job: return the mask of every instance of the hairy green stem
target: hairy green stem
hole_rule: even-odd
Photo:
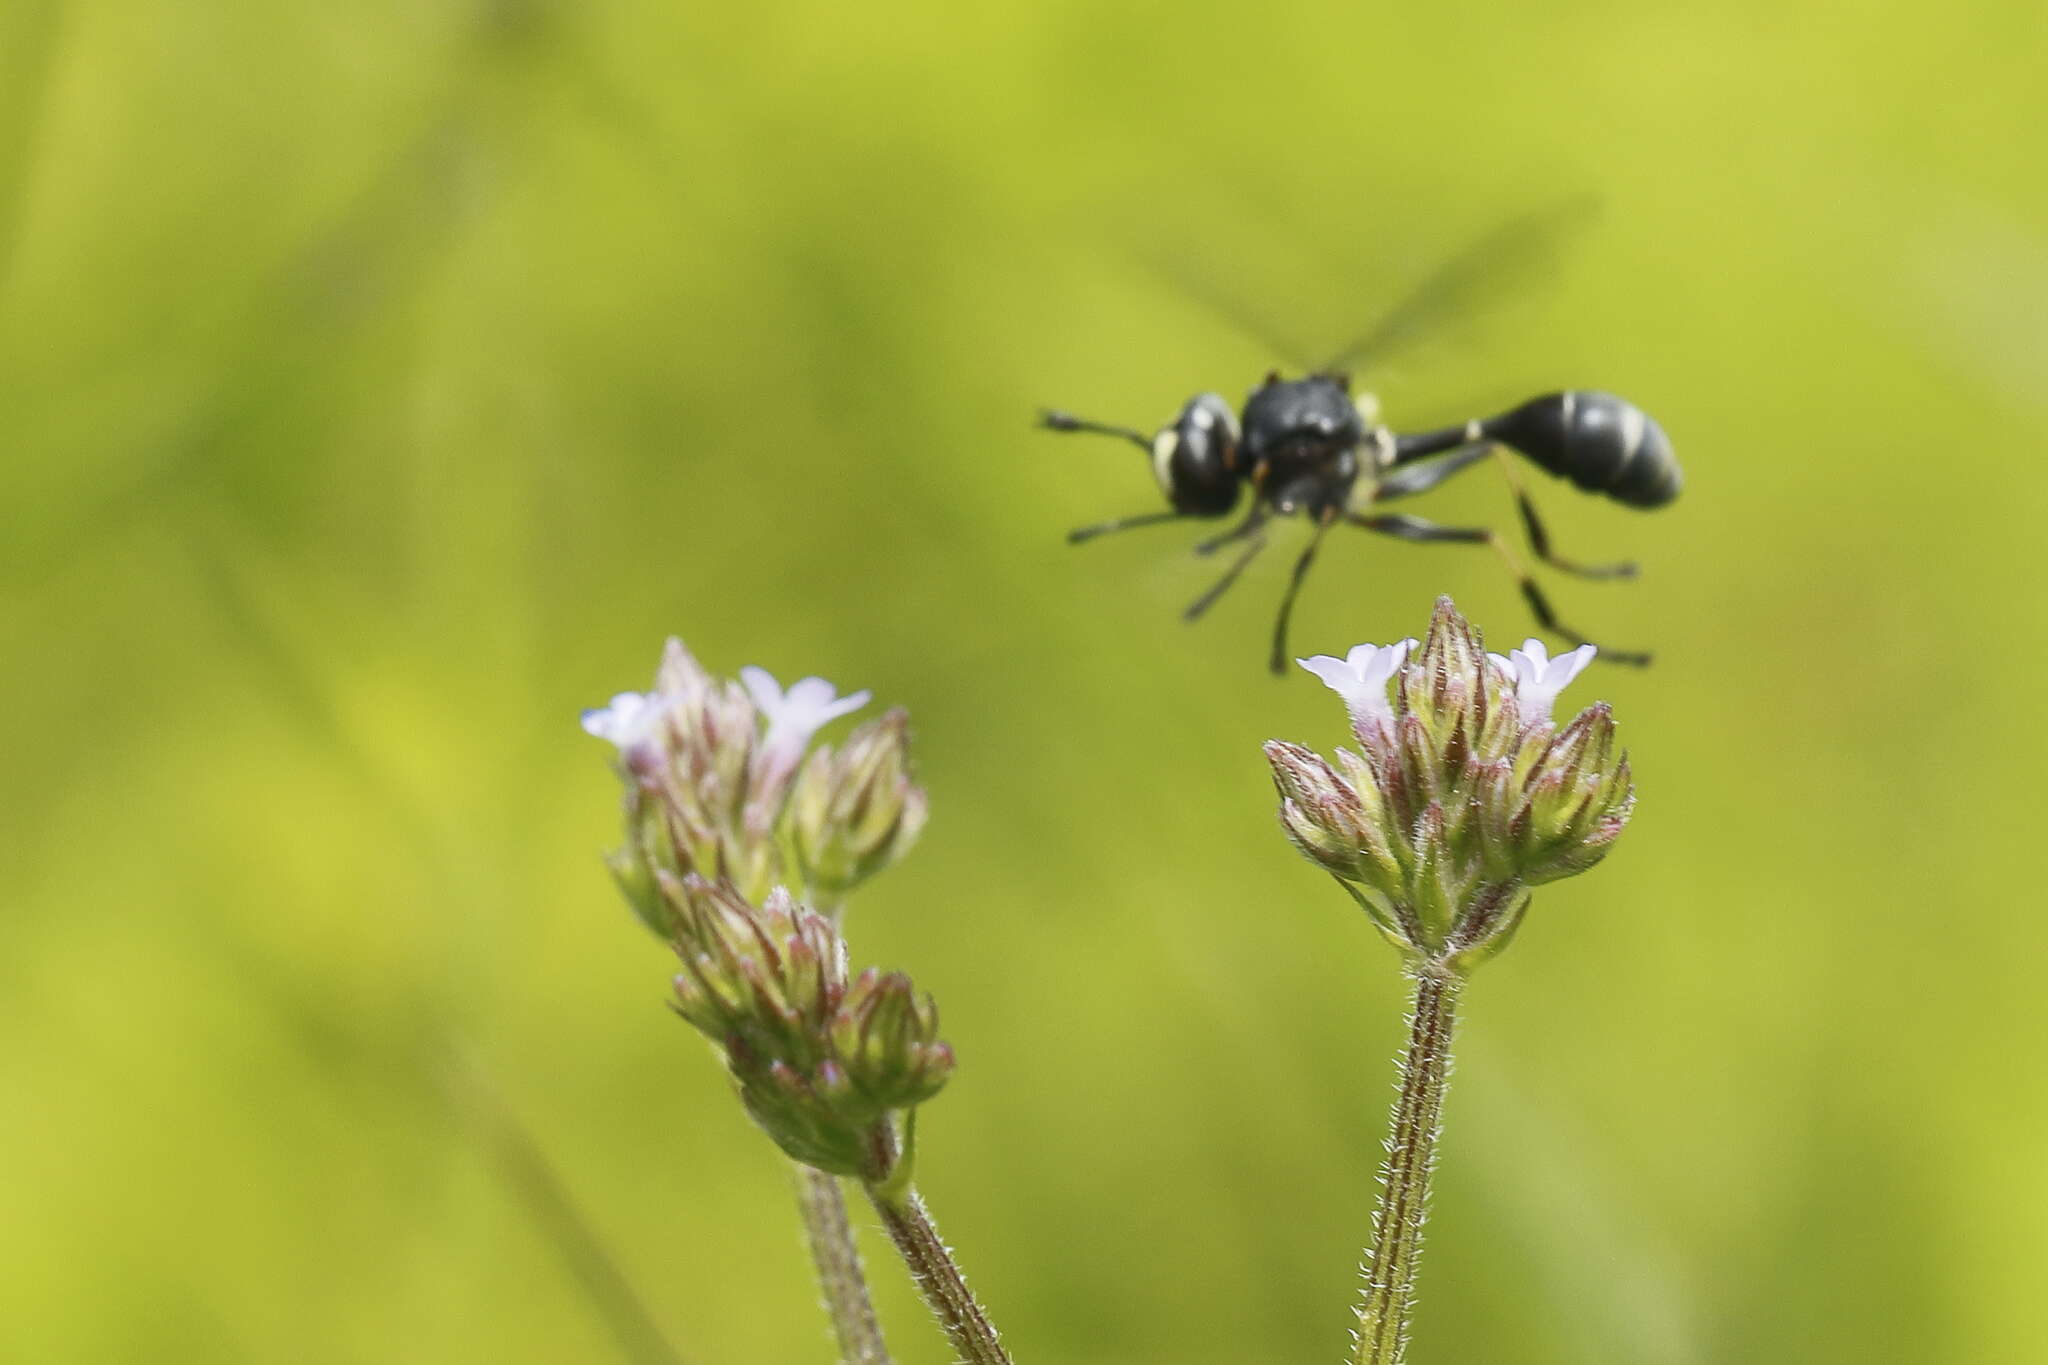
[[[893,1188],[884,1182],[869,1182],[868,1191],[888,1233],[906,1263],[919,1290],[966,1365],[1011,1365],[1011,1360],[990,1320],[967,1286],[965,1279],[930,1219],[920,1196],[911,1188]]]
[[[844,1365],[890,1365],[890,1359],[872,1301],[838,1177],[797,1162],[798,1199],[810,1251]],[[846,907],[844,899],[826,900],[806,885],[805,894],[837,929],[842,923]]]
[[[890,1365],[890,1358],[873,1307],[838,1177],[800,1164],[796,1166],[797,1193],[807,1241],[844,1365]]]
[[[1404,1357],[1415,1293],[1415,1282],[1444,1097],[1450,1075],[1456,1000],[1464,978],[1453,969],[1433,963],[1414,967],[1415,994],[1408,1044],[1400,1060],[1401,1087],[1393,1112],[1371,1250],[1363,1267],[1364,1281],[1351,1359],[1352,1365],[1400,1365]]]

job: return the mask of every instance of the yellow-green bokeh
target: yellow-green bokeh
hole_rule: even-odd
[[[1312,681],[1259,668],[1283,549],[1196,629],[1174,618],[1208,579],[1179,527],[1068,550],[1063,529],[1157,499],[1127,449],[1029,430],[1041,403],[1149,427],[1197,388],[1240,394],[1274,359],[1166,279],[1175,260],[1257,295],[1313,349],[1348,335],[1453,247],[1517,212],[1587,192],[1605,206],[1556,270],[1377,381],[1396,424],[1431,425],[1565,384],[1625,392],[1672,433],[1691,481],[1677,506],[1646,516],[1542,481],[1565,550],[1643,560],[1637,585],[1551,582],[1570,619],[1660,660],[1578,686],[1613,699],[1640,774],[1638,825],[1594,876],[1542,892],[1519,942],[1470,989],[1416,1351],[1426,1365],[2021,1362],[2048,1357],[2037,1286],[2048,1269],[2048,1008],[2039,985],[2048,339],[2048,182],[2040,173],[2048,25],[2038,4],[1403,5],[451,3],[9,3],[0,6],[0,1145],[0,1358],[25,1361],[599,1361],[619,1349],[485,1139],[498,1109],[524,1124],[691,1365],[828,1360],[780,1165],[663,1000],[668,968],[606,884],[616,793],[576,710],[645,679],[671,631],[714,667],[821,673],[912,708],[934,813],[923,846],[854,907],[856,948],[938,994],[962,1068],[924,1122],[923,1178],[941,1222],[1027,1365],[1332,1361],[1340,1354],[1402,1008],[1395,962],[1344,898],[1283,845],[1257,743],[1337,741],[1339,709]],[[1296,622],[1304,649],[1413,634],[1445,590],[1501,643],[1526,627],[1514,590],[1484,552],[1333,539]],[[902,1361],[946,1359],[879,1246],[873,1269]],[[1415,506],[1446,521],[1507,520],[1506,493],[1482,472]]]

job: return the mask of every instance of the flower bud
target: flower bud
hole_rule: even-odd
[[[664,878],[663,888],[679,926],[674,943],[684,969],[677,979],[677,1012],[716,1043],[738,1037],[754,1050],[806,1065],[825,1055],[814,1043],[844,996],[847,985],[847,956],[844,941],[825,917],[797,903],[779,886],[759,908],[746,901],[728,882],[710,883],[691,873],[683,878]]]
[[[1608,705],[1599,702],[1558,733],[1535,768],[1521,804],[1510,822],[1526,883],[1533,885],[1577,874],[1600,860],[1628,821],[1635,801],[1627,758],[1614,759],[1614,725]]]
[[[1373,888],[1387,895],[1398,894],[1403,875],[1392,841],[1400,837],[1387,818],[1386,803],[1370,780],[1371,763],[1341,748],[1336,755],[1343,774],[1311,750],[1281,741],[1269,741],[1264,748],[1282,799],[1281,824],[1298,848],[1341,880]]]
[[[926,795],[909,777],[907,712],[898,708],[856,730],[837,752],[825,746],[813,753],[800,774],[790,801],[789,829],[796,869],[813,893],[828,904],[840,900],[857,885],[895,861],[914,843],[927,817]]]
[[[675,1011],[720,1050],[750,1115],[791,1157],[836,1174],[870,1176],[890,1145],[876,1143],[878,1125],[936,1095],[952,1072],[954,1053],[938,1036],[938,1012],[930,997],[918,995],[908,977],[869,970],[850,979],[845,940],[829,918],[797,902],[779,886],[757,907],[726,883],[663,874],[658,884],[677,928],[674,943],[682,967],[675,979]]]
[[[1420,721],[1435,748],[1441,749],[1455,728],[1472,724],[1475,704],[1483,703],[1488,681],[1483,646],[1467,621],[1458,613],[1447,596],[1437,602],[1420,654],[1396,674],[1396,714]]]
[[[950,1047],[938,1039],[938,1008],[929,996],[918,997],[909,978],[899,973],[882,974],[870,968],[857,978],[832,1023],[832,1041],[852,1090],[880,1109],[910,1108],[936,1095],[950,1075],[955,1062]]]

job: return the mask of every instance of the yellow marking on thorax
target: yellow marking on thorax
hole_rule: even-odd
[[[1154,439],[1152,449],[1152,462],[1155,478],[1162,490],[1170,496],[1173,492],[1170,473],[1170,462],[1177,445],[1177,433],[1170,427],[1159,432]]]

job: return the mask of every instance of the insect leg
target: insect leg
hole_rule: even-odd
[[[1422,543],[1469,543],[1490,545],[1500,556],[1540,626],[1576,645],[1590,643],[1585,637],[1562,622],[1541,589],[1503,538],[1489,527],[1447,527],[1416,517],[1397,514],[1366,516],[1353,513],[1348,520],[1362,528],[1408,541]],[[1652,661],[1648,653],[1614,650],[1602,646],[1600,657],[1611,662],[1642,666]]]
[[[1269,508],[1262,501],[1254,501],[1246,516],[1237,526],[1226,532],[1198,543],[1194,548],[1196,554],[1206,556],[1227,545],[1257,533],[1269,514]]]
[[[1394,435],[1394,449],[1393,464],[1400,466],[1462,446],[1483,443],[1485,438],[1481,424],[1474,420],[1462,424],[1425,432]]]
[[[1506,452],[1496,447],[1500,468],[1516,500],[1532,553],[1542,562],[1575,576],[1592,579],[1635,578],[1639,572],[1638,565],[1631,561],[1600,565],[1583,565],[1556,555],[1551,548],[1548,533]]]
[[[1333,509],[1318,518],[1310,540],[1295,564],[1287,587],[1281,601],[1275,625],[1269,667],[1276,676],[1284,673],[1287,657],[1287,639],[1292,612],[1303,581],[1318,552],[1323,536],[1334,522],[1337,513]]]
[[[1488,441],[1459,444],[1432,458],[1413,457],[1414,463],[1400,463],[1378,476],[1372,492],[1372,500],[1376,502],[1414,495],[1430,490],[1484,458],[1494,448]]]
[[[1045,429],[1063,432],[1083,432],[1113,436],[1134,443],[1150,455],[1152,451],[1152,440],[1133,428],[1090,421],[1059,410],[1045,410],[1040,415],[1039,425]]]
[[[1136,527],[1183,519],[1188,515],[1177,511],[1164,511],[1117,518],[1104,522],[1076,528],[1068,533],[1067,538],[1070,544],[1080,544],[1101,535]]]
[[[1252,523],[1249,533],[1250,541],[1217,582],[1184,610],[1184,620],[1191,622],[1197,620],[1233,584],[1253,558],[1264,548],[1266,542],[1261,519]]]

